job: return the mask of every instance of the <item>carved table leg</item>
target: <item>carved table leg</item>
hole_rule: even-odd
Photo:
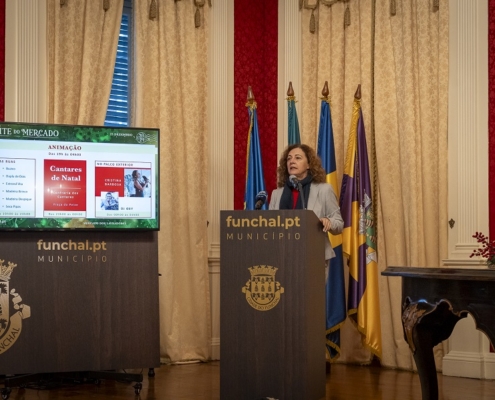
[[[431,333],[428,328],[424,329],[421,325],[417,325],[414,330],[413,337],[414,344],[416,349],[413,355],[417,367],[421,385],[422,399],[425,400],[438,400],[438,387],[437,374],[434,357],[433,348],[434,347]]]
[[[437,375],[433,351],[433,347],[450,336],[457,321],[466,315],[460,316],[453,313],[450,303],[446,300],[442,300],[436,304],[430,304],[424,301],[412,303],[410,299],[406,298],[403,308],[402,320],[405,338],[409,345],[415,360],[421,384],[422,396],[422,400],[438,400],[438,386]]]

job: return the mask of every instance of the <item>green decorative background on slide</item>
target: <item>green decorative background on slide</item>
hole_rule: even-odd
[[[6,218],[2,225],[2,229],[7,229],[19,230],[26,229],[55,230],[59,229],[63,230],[72,229],[95,229],[102,230],[106,229],[111,230],[140,229],[158,229],[158,222],[153,219],[120,219],[116,218],[108,219],[103,219],[99,218],[94,220],[83,218]]]
[[[136,128],[123,128],[73,125],[53,125],[33,124],[11,123],[0,123],[0,139],[44,140],[51,141],[78,142],[101,143],[127,143],[149,145],[158,145],[158,139],[159,133],[158,129]]]

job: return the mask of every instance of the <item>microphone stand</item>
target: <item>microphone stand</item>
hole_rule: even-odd
[[[302,203],[302,207],[305,211],[306,209],[306,205],[304,195],[302,188],[302,185],[298,180],[297,184],[297,188],[299,192],[299,197],[300,195]]]

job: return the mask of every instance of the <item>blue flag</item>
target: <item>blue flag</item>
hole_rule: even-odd
[[[300,144],[301,143],[299,127],[296,107],[295,106],[295,96],[290,96],[287,98],[288,110],[288,145],[296,144]]]
[[[333,235],[328,233],[333,248],[335,252],[335,257],[330,260],[328,275],[326,283],[326,343],[329,359],[334,360],[340,356],[340,329],[346,318],[345,291],[344,269],[342,247],[342,235]],[[321,160],[322,165],[326,172],[326,180],[333,188],[338,199],[339,195],[336,168],[334,141],[330,107],[328,100],[322,98],[321,106],[317,153]]]
[[[244,204],[244,210],[255,210],[256,196],[261,192],[265,192],[265,183],[263,171],[263,166],[260,146],[258,126],[256,107],[256,101],[247,102],[250,123],[248,135],[247,147],[246,182]],[[267,210],[267,202],[264,203],[261,209]]]

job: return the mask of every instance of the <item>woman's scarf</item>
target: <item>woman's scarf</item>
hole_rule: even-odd
[[[293,186],[291,181],[287,178],[282,194],[280,201],[279,209],[293,209],[292,190]],[[301,195],[305,196],[304,197],[306,209],[309,196],[312,177],[309,173],[303,180],[299,181],[302,186],[302,193],[299,194],[295,209],[303,209]]]

